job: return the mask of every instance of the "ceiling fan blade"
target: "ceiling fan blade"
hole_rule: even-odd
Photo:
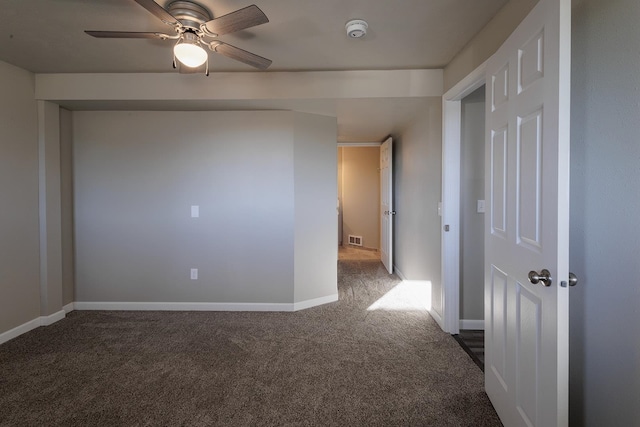
[[[267,17],[257,5],[252,5],[246,7],[214,19],[205,23],[206,28],[212,33],[219,35],[227,34],[269,22]]]
[[[99,38],[157,38],[162,39],[167,37],[167,35],[155,32],[134,32],[112,31],[85,31],[85,33],[94,37]]]
[[[164,22],[170,25],[178,25],[179,23],[177,19],[158,4],[152,0],[135,0],[139,5],[143,7],[148,11]]]
[[[268,59],[238,48],[229,44],[220,42],[221,43],[213,48],[214,51],[230,58],[252,66],[261,70],[265,70],[271,65],[272,61]]]

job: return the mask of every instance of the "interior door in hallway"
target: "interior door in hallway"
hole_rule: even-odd
[[[571,0],[541,0],[487,64],[486,189],[488,200],[485,222],[485,382],[486,390],[505,426],[567,426],[568,419],[568,280],[570,55]]]
[[[380,224],[381,229],[380,234],[380,250],[381,260],[390,274],[393,273],[393,215],[395,215],[395,211],[393,211],[393,193],[392,170],[393,157],[392,150],[392,138],[390,137],[380,146],[380,217],[381,215]]]

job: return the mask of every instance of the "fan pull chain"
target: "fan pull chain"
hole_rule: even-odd
[[[180,36],[177,40],[174,46],[174,49],[172,49],[173,53],[173,68],[176,69],[177,67],[176,57],[175,52],[175,46],[177,46],[180,42],[182,39],[182,34],[180,34]]]

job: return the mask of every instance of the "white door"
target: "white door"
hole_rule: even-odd
[[[390,274],[393,273],[393,256],[392,252],[393,246],[393,215],[395,215],[392,204],[393,196],[392,173],[392,138],[390,137],[380,146],[380,212],[381,218],[380,222],[381,230],[380,234],[381,260],[384,265]]]
[[[487,110],[486,189],[489,200],[485,224],[485,389],[505,426],[566,426],[568,421],[568,270],[570,54],[570,0],[541,0],[529,15],[489,61],[487,67]],[[529,271],[540,273],[544,269],[548,270],[552,279],[547,287],[543,281],[529,280]]]

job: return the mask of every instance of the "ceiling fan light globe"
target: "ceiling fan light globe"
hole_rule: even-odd
[[[208,55],[206,51],[200,46],[196,44],[188,43],[178,43],[174,48],[174,53],[176,58],[184,65],[188,67],[194,68],[198,67],[202,65],[206,62]]]

